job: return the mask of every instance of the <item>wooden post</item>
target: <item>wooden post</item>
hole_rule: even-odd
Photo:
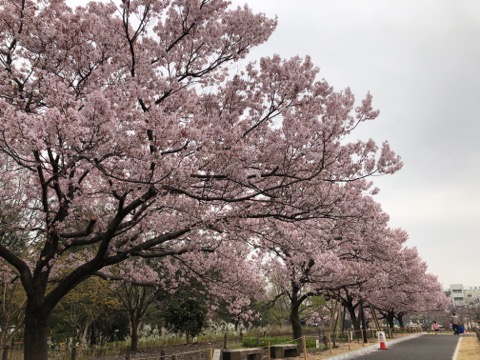
[[[3,349],[2,360],[8,360],[9,358],[9,349],[10,349],[9,345],[5,345]]]
[[[225,331],[224,338],[224,349],[228,348],[227,347],[227,334]]]
[[[209,360],[212,360],[213,356],[213,351],[210,347],[209,352]]]
[[[302,337],[303,347],[304,355],[304,359],[307,360],[307,353],[306,340],[305,336]]]
[[[268,339],[267,344],[267,360],[270,360],[271,359],[270,348],[270,342]]]
[[[331,314],[331,318],[329,326],[330,334],[334,332],[335,330],[337,318],[337,306],[338,302],[332,299],[331,304],[331,310],[330,308]]]
[[[72,347],[71,356],[71,360],[76,360],[76,346],[74,346]]]
[[[335,327],[335,333],[336,333],[340,332],[336,329],[340,328],[339,323],[343,321],[342,316],[342,306],[340,301],[338,302],[338,306],[337,313],[338,311]]]
[[[372,304],[371,306],[370,304],[370,310],[375,324],[378,331],[381,331],[380,325],[378,319],[376,315],[375,309]]]

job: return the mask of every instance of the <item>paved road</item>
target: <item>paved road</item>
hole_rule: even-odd
[[[440,334],[436,335],[432,334],[427,334],[422,336],[394,344],[389,345],[387,340],[387,350],[377,350],[371,353],[353,358],[356,360],[452,360],[459,338],[459,337],[452,334]]]

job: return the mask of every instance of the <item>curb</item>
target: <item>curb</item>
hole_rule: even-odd
[[[347,353],[341,354],[326,358],[323,360],[344,360],[353,359],[358,356],[367,354],[378,350],[378,343],[361,349],[353,350]],[[388,342],[389,345],[395,344],[404,341],[412,339],[427,334],[423,332],[407,336],[397,339],[389,341]]]
[[[452,360],[456,360],[457,358],[460,346],[463,339],[463,335],[459,340],[455,349],[454,353],[452,357]]]

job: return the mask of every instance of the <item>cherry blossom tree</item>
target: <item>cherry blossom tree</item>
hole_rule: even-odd
[[[301,320],[299,314],[300,306],[314,296],[325,295],[342,301],[351,313],[352,320],[357,328],[359,327],[355,314],[357,304],[352,304],[353,298],[358,302],[371,287],[378,286],[384,276],[378,276],[379,264],[388,260],[390,255],[399,249],[396,238],[391,234],[395,233],[387,227],[388,217],[370,196],[364,196],[360,191],[354,199],[350,196],[337,203],[330,213],[330,218],[316,219],[308,222],[284,224],[277,224],[264,234],[261,234],[261,246],[268,250],[267,257],[273,259],[268,263],[267,272],[268,276],[278,289],[278,296],[287,295],[290,302],[290,319],[294,338],[302,337]]]
[[[427,272],[427,265],[420,257],[415,248],[404,247],[399,253],[395,260],[389,263],[388,278],[383,288],[380,288],[370,294],[369,302],[381,313],[392,329],[394,325],[394,319],[397,319],[402,327],[404,326],[403,321],[403,317],[408,314],[423,314],[427,312],[438,311],[447,311],[449,300],[444,293],[441,285],[435,276]]]
[[[208,300],[210,309],[215,309],[221,303],[225,304],[228,313],[237,322],[252,320],[258,316],[251,308],[251,298],[261,299],[265,288],[265,281],[257,266],[258,262],[251,258],[255,252],[244,242],[225,241],[218,244],[214,252],[190,252],[179,255],[173,255],[167,258],[153,258],[143,262],[138,259],[129,260],[122,263],[107,273],[100,274],[103,278],[111,280],[119,280],[110,287],[118,298],[128,315],[130,330],[130,351],[137,351],[139,336],[139,331],[149,310],[154,304],[163,306],[162,302],[172,299],[174,303],[177,296],[188,304],[197,299]],[[192,292],[196,294],[185,295]]]
[[[340,286],[334,291],[330,291],[331,296],[339,300],[349,314],[353,326],[356,331],[363,330],[363,337],[365,342],[367,341],[366,332],[366,313],[370,312],[368,299],[374,294],[384,288],[388,277],[389,263],[397,257],[407,236],[406,232],[400,229],[392,229],[388,227],[389,216],[382,211],[378,204],[373,205],[368,217],[370,221],[351,221],[340,226],[339,231],[341,242],[340,251],[346,270],[339,279]]]
[[[415,314],[420,315],[429,312],[445,311],[448,301],[436,277],[426,272],[427,268],[425,263],[419,256],[415,248],[404,247],[408,236],[406,232],[400,229],[387,229],[382,234],[388,241],[379,246],[376,251],[367,257],[362,251],[361,260],[371,259],[362,265],[367,265],[362,271],[358,267],[355,277],[359,280],[357,284],[352,284],[331,292],[333,296],[341,300],[350,315],[354,328],[358,330],[366,328],[365,311],[373,317],[373,312],[386,320],[392,329],[396,318],[403,328],[403,317],[408,314]],[[367,336],[364,332],[364,342]]]
[[[466,323],[470,323],[469,325],[475,324],[474,327],[479,327],[480,325],[480,307],[478,303],[474,303],[476,304],[471,304],[462,309],[459,309],[460,316],[464,318]],[[444,322],[448,324],[448,321]]]
[[[25,319],[25,360],[47,360],[48,319],[54,307],[66,294],[89,277],[131,258],[168,257],[213,250],[222,241],[250,228],[252,220],[275,218],[282,222],[329,216],[330,204],[348,196],[351,189],[366,191],[370,185],[360,180],[372,174],[394,173],[402,164],[386,142],[380,148],[372,141],[347,143],[346,138],[362,121],[374,119],[379,113],[372,108],[370,94],[357,106],[350,90],[335,92],[326,81],[316,81],[318,70],[308,57],[285,60],[275,56],[252,63],[236,73],[230,73],[231,64],[246,56],[251,48],[266,41],[277,23],[245,7],[232,10],[226,0],[143,0],[96,2],[72,9],[62,0],[4,0],[0,4],[0,150],[2,155],[0,200],[6,214],[0,228],[0,234],[13,233],[24,239],[31,250],[27,257],[5,244],[0,244],[0,257],[16,269],[27,296]],[[22,214],[22,221],[13,221],[10,214]],[[332,184],[352,183],[349,187],[339,186],[333,192]]]
[[[298,339],[302,337],[302,329],[300,313],[301,305],[314,296],[321,294],[322,290],[333,286],[335,270],[339,268],[339,260],[335,253],[320,240],[315,238],[315,228],[306,229],[306,227],[288,224],[277,224],[276,232],[272,230],[265,238],[269,243],[267,249],[275,256],[265,265],[267,276],[277,289],[276,299],[286,295],[289,301],[289,318],[291,325],[293,338]]]

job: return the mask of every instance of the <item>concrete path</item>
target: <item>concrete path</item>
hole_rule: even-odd
[[[452,334],[423,334],[423,335],[408,339],[404,341],[396,342],[395,341],[387,342],[387,350],[378,350],[378,345],[367,354],[361,355],[349,354],[342,359],[369,360],[453,360],[458,342],[460,337]]]

